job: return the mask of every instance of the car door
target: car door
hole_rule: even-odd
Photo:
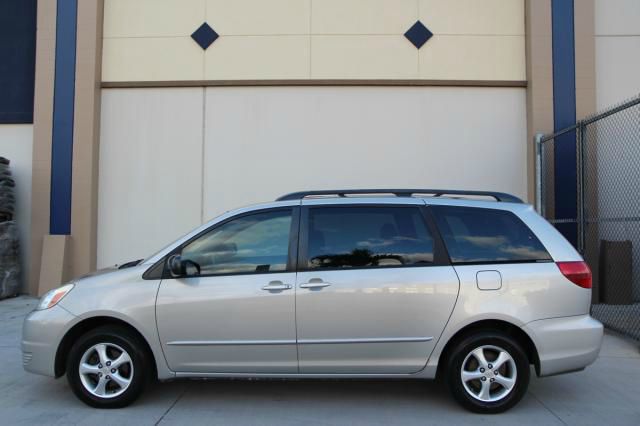
[[[297,360],[295,318],[295,265],[293,261],[296,255],[299,207],[290,207],[253,212],[234,217],[214,226],[185,244],[176,251],[182,258],[196,263],[201,271],[185,277],[163,279],[158,293],[156,310],[158,330],[164,353],[170,368],[177,372],[200,373],[296,373],[298,367]]]
[[[327,204],[326,200],[303,200],[296,301],[299,367],[301,373],[316,374],[397,374],[417,372],[423,368],[453,309],[459,288],[457,275],[451,266],[422,201],[416,199],[412,205],[390,204],[375,205],[349,204]]]

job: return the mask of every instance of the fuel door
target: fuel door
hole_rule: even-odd
[[[499,290],[502,286],[502,277],[499,271],[493,270],[484,270],[477,272],[476,277],[477,286],[479,290]]]

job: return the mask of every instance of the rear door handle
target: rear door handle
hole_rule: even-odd
[[[269,283],[269,284],[262,287],[262,290],[269,291],[281,291],[291,289],[292,287],[291,285],[282,283],[281,281],[273,281]]]

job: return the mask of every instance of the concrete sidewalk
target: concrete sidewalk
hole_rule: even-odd
[[[441,385],[429,382],[406,381],[181,381],[159,384],[150,389],[131,407],[119,410],[100,410],[89,408],[75,398],[64,379],[57,380],[29,374],[22,370],[20,347],[22,319],[35,305],[36,299],[21,297],[0,302],[0,424],[91,424],[99,426],[133,424],[139,426],[151,424],[294,425],[423,425],[432,424],[463,425],[467,424],[518,425],[640,425],[640,356],[639,345],[608,333],[599,359],[583,372],[540,379],[532,378],[529,392],[518,406],[506,413],[494,416],[480,416],[466,412],[454,403]]]

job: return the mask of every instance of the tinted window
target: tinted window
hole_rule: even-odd
[[[287,262],[291,219],[291,211],[273,211],[245,216],[229,221],[196,239],[182,249],[182,258],[191,260],[199,264],[201,268],[201,275],[240,273],[257,273],[285,271]]]
[[[428,265],[433,263],[433,240],[418,208],[408,207],[324,207],[309,209],[308,254],[307,267],[312,268],[341,268]]]
[[[433,206],[432,208],[435,214],[437,223],[452,261],[456,263],[478,263],[535,261],[550,260],[550,256],[537,238],[525,224],[513,213],[499,210],[461,207]]]

